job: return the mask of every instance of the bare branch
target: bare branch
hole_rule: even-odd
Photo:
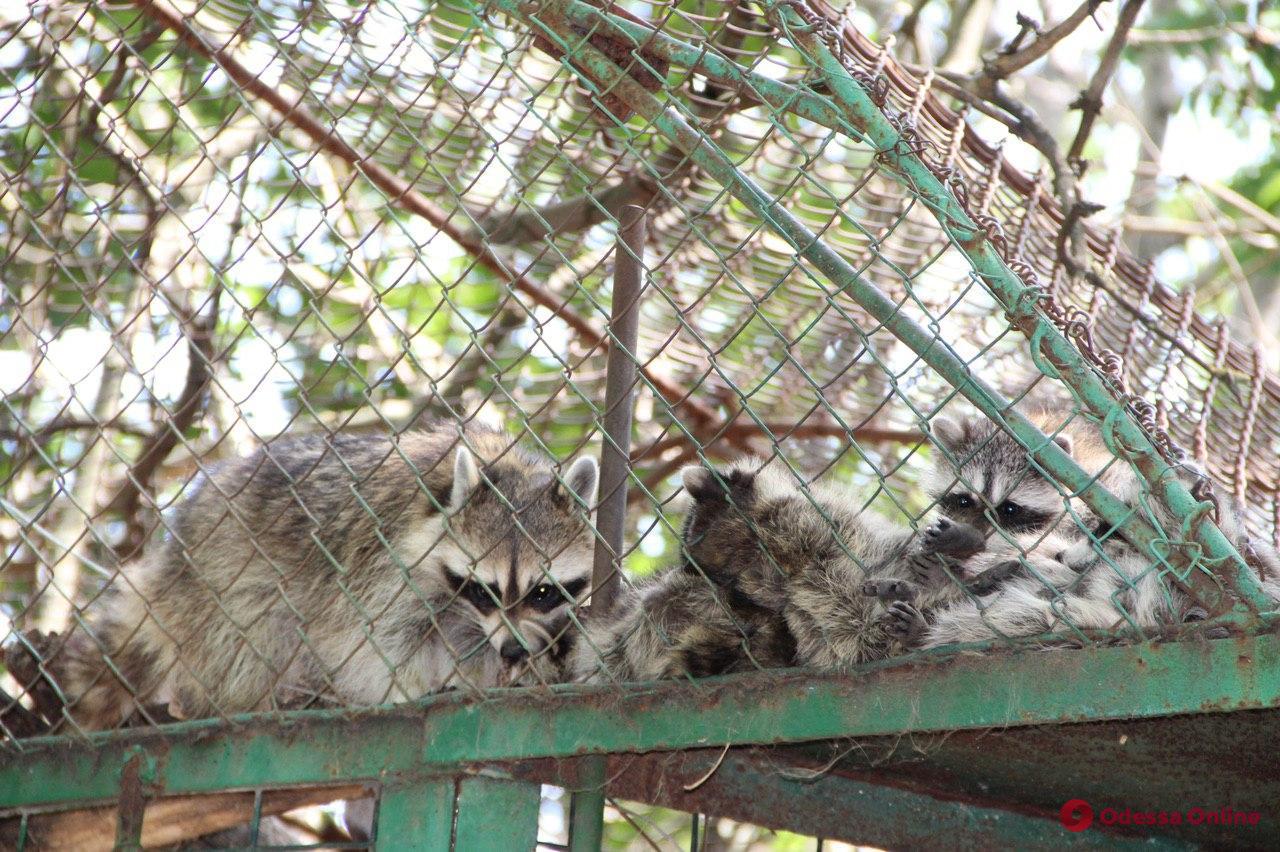
[[[108,508],[121,512],[126,520],[126,533],[122,551],[127,553],[143,543],[145,531],[138,515],[142,495],[150,490],[154,474],[176,446],[184,433],[198,422],[204,411],[212,378],[212,363],[215,358],[214,339],[222,288],[219,277],[215,274],[212,293],[206,303],[206,315],[189,318],[183,323],[187,340],[188,364],[183,388],[174,407],[146,442],[127,474],[120,490],[111,501]]]
[[[517,213],[510,211],[482,218],[470,235],[491,245],[516,244],[528,244],[558,234],[582,231],[606,220],[628,204],[647,206],[658,194],[657,184],[648,175],[636,174],[622,179],[612,186],[534,210]]]
[[[1103,94],[1115,71],[1133,25],[1146,0],[1127,0],[1121,9],[1114,33],[1108,43],[1098,68],[1087,87],[1071,105],[1072,108],[1080,109],[1082,113],[1079,129],[1067,153],[1068,163],[1079,160],[1101,109],[1103,101]]]
[[[1006,79],[1013,74],[1047,55],[1056,45],[1076,30],[1085,20],[1090,18],[1101,4],[1108,0],[1085,0],[1071,15],[1047,31],[1038,33],[1037,38],[1024,48],[1018,49],[1019,40],[1031,28],[1022,22],[1030,20],[1025,18],[1019,21],[1021,27],[1019,36],[1010,46],[1014,47],[1014,51],[1002,53],[992,60],[984,64],[982,75],[997,80]]]
[[[633,452],[631,458],[633,464],[648,458],[659,456],[672,449],[689,445],[691,441],[699,445],[704,452],[711,452],[721,441],[732,442],[762,436],[778,441],[789,439],[806,439],[822,437],[846,437],[865,443],[895,443],[914,444],[923,441],[922,433],[911,430],[899,430],[874,427],[858,427],[848,429],[836,423],[770,423],[738,422],[711,428],[706,433],[690,438],[683,434],[667,436]]]
[[[89,418],[59,417],[29,430],[10,427],[0,427],[0,439],[36,443],[41,442],[61,432],[89,430],[102,431],[113,431],[130,436],[145,438],[151,434],[148,430],[122,422],[118,416],[100,421]]]
[[[1135,29],[1130,32],[1129,44],[1189,44],[1220,39],[1228,32],[1241,36],[1253,47],[1273,47],[1280,43],[1280,32],[1261,26],[1256,27],[1240,22],[1226,22],[1218,25],[1177,29]]]

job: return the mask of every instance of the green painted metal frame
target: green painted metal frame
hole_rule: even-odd
[[[935,664],[905,664],[898,660],[866,665],[849,675],[786,669],[689,682],[496,690],[476,699],[450,693],[395,707],[362,711],[303,711],[188,722],[77,738],[53,737],[10,743],[0,750],[0,810],[52,806],[111,799],[119,794],[123,766],[139,754],[153,768],[149,784],[156,794],[201,793],[228,789],[332,783],[336,780],[385,779],[430,772],[445,774],[466,763],[581,754],[682,749],[712,745],[793,742],[848,737],[1228,711],[1280,706],[1280,637],[1258,637],[957,658]]]
[[[378,799],[375,841],[379,851],[420,849],[447,850],[452,848],[457,783],[453,777],[437,776],[421,778],[392,778],[384,782]]]
[[[1005,265],[990,242],[946,188],[911,151],[867,94],[789,5],[769,1],[766,6],[781,15],[799,48],[810,50],[834,95],[835,114],[819,104],[832,102],[811,92],[802,99],[793,86],[790,93],[711,54],[709,48],[698,48],[592,8],[576,0],[531,1],[493,0],[492,5],[523,21],[557,45],[567,59],[589,72],[585,83],[619,98],[756,214],[841,291],[848,294],[989,417],[1013,434],[1042,468],[1160,562],[1183,563],[1185,556],[1172,540],[1107,491],[987,383],[978,378],[936,336],[901,313],[897,305],[736,168],[716,144],[626,74],[612,59],[591,45],[572,24],[604,32],[735,85],[753,90],[764,103],[783,109],[798,104],[825,123],[871,143],[926,204],[1019,329],[1030,338],[1038,367],[1047,375],[1060,379],[1104,425],[1104,432],[1134,460],[1139,474],[1176,517],[1196,520],[1190,532],[1211,565],[1226,567],[1225,577],[1252,614],[1272,607],[1240,555],[1207,517],[1208,505],[1197,501],[1158,454],[1147,436],[1063,334],[1036,307],[1040,293],[1024,285]],[[1208,583],[1218,576],[1193,556],[1182,574],[1210,604],[1220,595]]]

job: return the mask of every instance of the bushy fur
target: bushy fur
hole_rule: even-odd
[[[605,619],[589,613],[586,618],[588,638],[577,643],[575,669],[579,680],[643,681],[687,677],[700,677],[795,665],[795,643],[784,621],[774,612],[766,610],[739,595],[733,588],[716,586],[705,577],[688,561],[640,581],[633,590],[628,590]]]
[[[685,560],[642,586],[609,625],[591,628],[592,646],[603,650],[606,671],[619,679],[706,675],[762,667],[793,665],[840,666],[888,656],[894,640],[879,621],[886,602],[911,590],[926,599],[951,600],[956,593],[954,582],[918,590],[911,582],[918,572],[914,562],[960,547],[966,556],[974,549],[972,539],[940,529],[917,545],[913,529],[862,509],[857,495],[843,488],[819,484],[804,486],[782,462],[746,458],[715,472],[697,466],[684,469],[683,482],[692,500],[681,539]]]
[[[412,698],[453,685],[491,686],[562,679],[569,635],[567,609],[588,586],[594,538],[582,506],[594,502],[598,471],[593,460],[578,460],[559,482],[551,465],[516,448],[505,434],[440,426],[401,436],[314,436],[276,441],[249,457],[218,466],[172,514],[169,536],[138,562],[125,568],[90,613],[89,630],[71,634],[63,667],[70,712],[87,728],[114,727],[140,705],[167,703],[175,716],[190,717],[327,702],[366,705]]]

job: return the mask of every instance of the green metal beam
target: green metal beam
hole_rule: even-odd
[[[921,160],[823,40],[820,31],[803,20],[796,9],[783,0],[761,0],[766,11],[781,24],[790,41],[819,69],[847,120],[859,129],[929,210],[1006,311],[1012,324],[1029,338],[1034,352],[1049,362],[1035,361],[1045,375],[1061,379],[1079,401],[1102,422],[1107,440],[1133,463],[1150,488],[1150,493],[1178,519],[1201,518],[1189,531],[1213,565],[1221,566],[1225,578],[1252,609],[1264,611],[1274,608],[1240,555],[1213,522],[1204,516],[1199,502],[1160,455],[1143,429],[1119,403],[1098,374],[1085,362],[1077,348],[1037,309],[1038,291],[1026,286],[1005,264],[985,232],[972,219],[939,178]]]
[[[593,755],[582,758],[582,779],[570,795],[569,834],[570,852],[592,852],[601,848],[603,837],[603,810],[605,805],[606,759],[603,755]]]
[[[1174,557],[1166,537],[1079,467],[1072,458],[1009,404],[996,389],[973,374],[945,343],[905,315],[898,304],[862,276],[791,213],[738,170],[719,147],[625,73],[572,26],[563,9],[570,0],[548,0],[542,3],[525,3],[520,0],[493,0],[492,5],[526,21],[529,26],[555,43],[572,62],[589,73],[588,86],[594,80],[648,121],[652,128],[682,149],[692,162],[723,185],[835,285],[837,292],[847,293],[991,419],[1005,427],[1027,447],[1030,455],[1055,479],[1080,497],[1101,517],[1158,558]],[[1077,374],[1091,373],[1080,354],[1071,349],[1062,356]],[[1058,333],[1042,316],[1040,334],[1048,340]],[[1214,527],[1217,545],[1225,545],[1230,555],[1236,553]],[[1247,584],[1240,586],[1254,604],[1262,592],[1251,593]],[[1035,292],[1018,284],[1023,300]],[[884,120],[869,99],[866,107]],[[1214,579],[1206,572],[1198,577],[1202,582]],[[1129,422],[1123,410],[1117,410],[1124,422]],[[1108,395],[1112,408],[1120,409]]]
[[[960,657],[936,664],[905,665],[900,659],[867,665],[850,674],[781,670],[697,681],[491,691],[478,698],[451,693],[396,707],[364,711],[332,710],[238,716],[79,737],[40,738],[9,743],[0,751],[0,810],[112,799],[119,794],[121,766],[139,753],[155,766],[155,795],[383,778],[390,773],[452,772],[461,763],[608,752],[667,750],[711,745],[790,742],[848,737],[1223,711],[1280,706],[1280,637],[1262,636],[1236,639]]]

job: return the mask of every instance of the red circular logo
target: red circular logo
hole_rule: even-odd
[[[1069,832],[1082,832],[1092,824],[1094,817],[1093,811],[1089,804],[1083,799],[1074,799],[1065,803],[1060,810],[1059,818],[1062,824]]]

